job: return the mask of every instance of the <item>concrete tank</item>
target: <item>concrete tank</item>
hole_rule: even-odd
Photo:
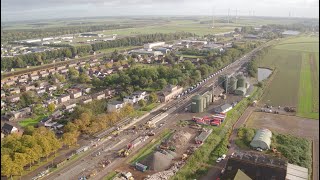
[[[191,110],[191,112],[196,113],[203,112],[203,104],[202,99],[203,99],[200,95],[196,95],[192,97]]]

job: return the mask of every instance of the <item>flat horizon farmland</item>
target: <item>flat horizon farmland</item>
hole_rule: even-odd
[[[262,99],[262,102],[271,104],[275,106],[293,106],[297,108],[297,115],[303,117],[315,119],[319,119],[319,77],[318,79],[319,71],[319,42],[317,38],[313,37],[302,37],[298,37],[285,39],[271,49],[267,55],[258,62],[259,66],[272,68],[273,69],[277,69],[277,73],[270,85],[266,90],[265,94]]]

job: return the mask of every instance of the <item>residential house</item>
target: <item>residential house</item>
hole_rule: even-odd
[[[12,80],[9,80],[4,83],[8,86],[11,86],[16,84],[16,82]]]
[[[7,97],[7,101],[11,103],[12,103],[16,102],[20,100],[20,95],[16,94],[17,95],[14,95]]]
[[[92,96],[92,98],[97,100],[104,99],[106,98],[106,94],[104,92],[100,92],[95,94]]]
[[[57,72],[58,71],[64,69],[66,69],[66,66],[58,66],[60,67],[56,67]]]
[[[14,127],[14,126],[7,123],[3,123],[5,124],[1,127],[3,128],[1,129],[4,134],[10,134],[19,132],[18,128]]]
[[[46,105],[53,104],[58,104],[58,99],[50,99],[45,102]]]
[[[19,94],[20,94],[20,89],[18,88],[11,88],[10,91],[10,95]]]
[[[39,78],[44,78],[50,75],[48,74],[50,73],[44,72],[46,73],[43,73],[39,75],[41,77]]]
[[[12,116],[14,120],[15,119],[26,117],[26,116],[31,114],[31,109],[30,107],[26,107],[26,108],[21,109],[17,111],[14,111],[8,114],[11,118]]]
[[[44,94],[46,91],[46,89],[44,88],[36,88],[35,90],[38,95]]]
[[[70,70],[68,69],[60,69],[59,72],[61,74],[65,74]]]
[[[49,85],[51,86],[47,86],[46,89],[48,92],[54,91],[57,90],[57,86],[55,85]]]
[[[117,101],[111,101],[113,102],[109,102],[107,105],[107,111],[110,112],[114,112],[119,111],[122,107],[123,109],[124,103],[125,102]]]
[[[160,102],[167,102],[174,97],[179,94],[182,93],[183,89],[183,87],[176,86],[172,85],[167,85],[169,86],[165,87],[163,91],[158,94],[158,95]]]
[[[138,91],[133,93],[131,94],[133,95],[125,97],[123,100],[126,104],[127,103],[134,104],[143,99],[146,97],[146,92],[144,91]]]
[[[27,82],[28,81],[27,78],[19,78],[18,81],[19,84],[22,84]]]
[[[58,110],[57,110],[51,114],[52,119],[55,120],[61,117],[62,115],[62,111]]]
[[[6,96],[4,91],[2,89],[1,92],[1,98]]]
[[[61,95],[58,99],[58,103],[62,103],[66,102],[70,100],[70,95],[63,94],[65,95]]]
[[[63,108],[69,112],[72,112],[76,106],[76,103],[71,103],[73,104],[63,105]]]
[[[38,75],[34,75],[30,77],[30,80],[33,81],[39,80],[40,77]]]
[[[71,64],[70,65],[69,63],[68,68],[75,67],[78,65],[75,63]]]
[[[86,104],[90,102],[92,102],[92,98],[90,97],[86,97],[88,98],[83,99],[81,103],[82,104]]]
[[[75,99],[81,97],[82,95],[82,91],[81,90],[77,88],[72,88],[74,89],[69,89],[68,91],[70,95],[71,99]]]
[[[33,85],[24,85],[26,86],[22,86],[21,89],[23,91],[29,91],[35,89],[35,86]]]

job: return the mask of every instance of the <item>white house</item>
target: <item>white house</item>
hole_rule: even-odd
[[[134,104],[143,99],[146,97],[146,92],[144,91],[139,91],[135,92],[130,96],[125,97],[123,100],[126,104],[127,103]]]
[[[124,103],[120,101],[111,101],[113,102],[109,102],[107,105],[107,111],[110,112],[114,112],[120,110],[122,107],[123,109]]]

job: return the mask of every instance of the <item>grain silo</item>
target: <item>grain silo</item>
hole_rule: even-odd
[[[202,99],[203,99],[200,95],[196,95],[192,97],[191,110],[191,112],[196,113],[203,112],[203,104]]]
[[[237,88],[242,87],[240,88],[245,88],[245,77],[243,76],[238,76],[237,84]]]
[[[225,89],[226,88],[226,84],[228,77],[227,75],[221,75],[220,77],[219,75],[218,81],[218,85],[224,88]]]
[[[207,108],[207,104],[206,99],[204,96],[201,96],[203,105],[203,109],[206,109]]]
[[[232,77],[229,78],[228,85],[228,91],[229,93],[233,93],[237,88],[237,79],[236,78],[232,76]]]

